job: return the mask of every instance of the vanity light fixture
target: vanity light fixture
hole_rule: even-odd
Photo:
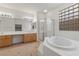
[[[0,16],[3,17],[13,18],[13,15],[11,13],[1,12],[0,11]]]

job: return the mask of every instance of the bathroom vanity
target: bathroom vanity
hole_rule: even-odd
[[[0,18],[0,48],[8,46],[15,44],[24,43],[32,42],[37,40],[37,33],[34,27],[32,29],[33,24],[32,26],[33,22],[31,21],[29,21],[29,19],[13,18],[1,17]]]
[[[37,40],[37,33],[35,32],[12,32],[14,33],[10,32],[8,32],[6,33],[0,34],[0,48],[9,46],[14,44],[23,43],[33,42]],[[16,40],[15,41],[17,42],[13,43],[14,36],[17,36],[17,39],[15,37]],[[18,39],[19,35],[21,37]],[[17,40],[21,40],[18,42],[17,41]]]

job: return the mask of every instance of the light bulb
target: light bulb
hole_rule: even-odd
[[[49,11],[46,9],[45,8],[43,12],[46,13]]]

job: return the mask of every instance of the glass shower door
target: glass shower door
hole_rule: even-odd
[[[53,34],[53,20],[50,18],[48,18],[47,14],[40,14],[39,12],[37,19],[38,32],[38,39],[42,41],[44,41],[45,37],[52,36]]]
[[[38,25],[38,35],[40,40],[43,41],[45,36],[43,35],[45,35],[44,30],[44,22],[45,24],[44,20],[39,20]]]

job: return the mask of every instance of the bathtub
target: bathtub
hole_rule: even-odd
[[[77,48],[76,47],[73,41],[73,40],[63,37],[59,36],[53,36],[49,37],[45,37],[45,41],[41,44],[40,45],[39,49],[37,50],[39,51],[38,55],[47,56],[58,56],[63,55],[60,53],[62,52],[58,53],[58,50],[61,51],[59,50],[64,51],[73,51]]]

